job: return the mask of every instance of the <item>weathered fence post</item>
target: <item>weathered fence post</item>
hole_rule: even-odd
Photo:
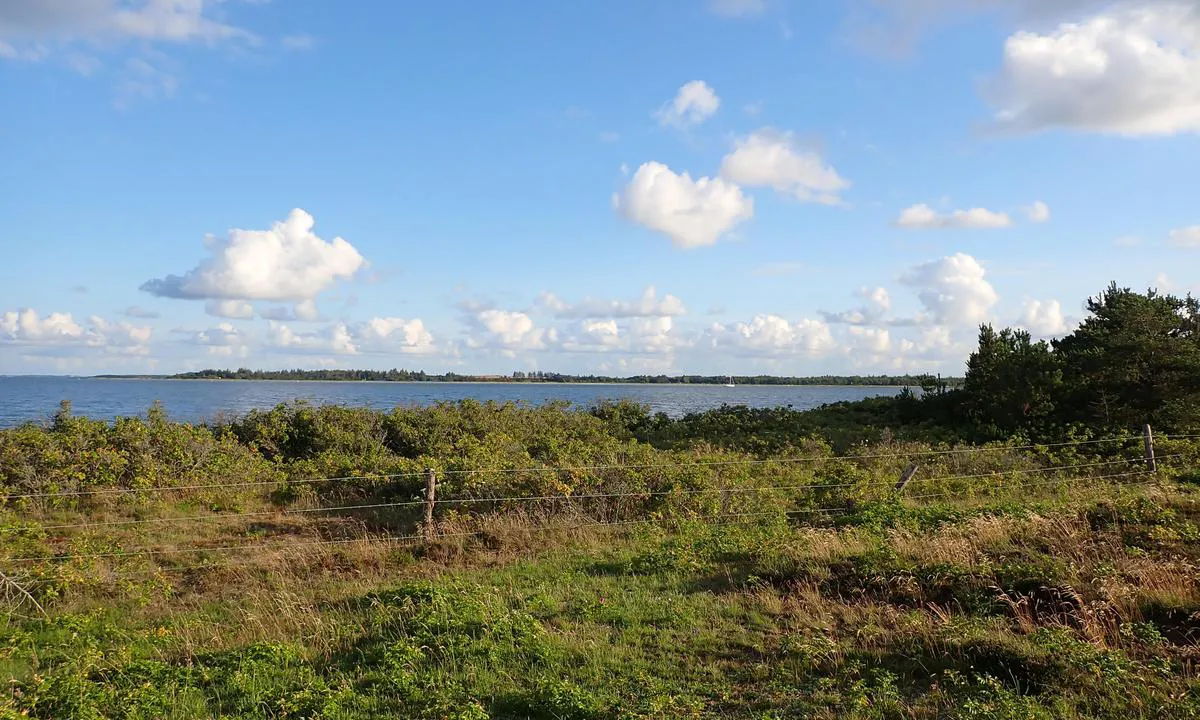
[[[919,467],[917,463],[913,463],[903,472],[900,479],[895,486],[895,490],[899,492],[903,492],[906,486],[914,477]]]
[[[1149,472],[1156,472],[1157,468],[1154,451],[1153,436],[1152,429],[1150,424],[1144,425],[1144,436],[1145,456],[1147,465]]]
[[[720,516],[723,518],[729,514],[730,496],[721,470],[718,466],[715,471],[717,475],[717,484],[719,489],[721,502]]]
[[[431,540],[433,536],[434,528],[433,522],[434,508],[436,501],[436,471],[432,468],[428,468],[426,472],[425,508],[423,530],[423,534],[426,541]]]

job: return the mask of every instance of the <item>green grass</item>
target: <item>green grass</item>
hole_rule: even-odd
[[[1164,489],[1112,487],[1081,493],[949,506],[874,505],[813,527],[783,521],[713,526],[700,522],[600,531],[537,530],[515,522],[495,529],[490,539],[446,540],[430,548],[313,549],[242,566],[162,573],[66,591],[46,618],[25,608],[11,611],[0,633],[0,675],[11,678],[0,713],[50,718],[612,718],[711,717],[764,718],[1180,718],[1200,716],[1197,641],[1200,637],[1200,511],[1194,486],[1172,485]]]
[[[654,445],[637,439],[646,414],[623,404],[594,411],[467,403],[388,411],[285,406],[207,428],[170,423],[159,409],[108,425],[60,413],[53,426],[0,430],[0,571],[17,585],[0,584],[0,718],[749,718],[1200,718],[1200,442],[1161,440],[1162,473],[1155,477],[1105,477],[1141,465],[1139,444],[971,448],[889,441],[836,454],[830,444],[785,425],[770,433],[751,426],[725,450],[710,441],[732,427],[719,412],[708,430]],[[300,514],[319,507],[406,502],[420,495],[426,466],[442,472],[441,499],[536,495],[552,501],[439,505],[433,542],[395,541],[418,532],[419,506]],[[915,457],[921,468],[902,498],[892,485]],[[343,482],[309,482],[320,477],[365,476]],[[623,497],[580,499],[591,493],[618,493]]]

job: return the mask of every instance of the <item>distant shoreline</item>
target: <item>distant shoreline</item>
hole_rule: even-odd
[[[439,375],[402,371],[242,371],[208,371],[167,375],[143,374],[103,374],[87,377],[91,379],[135,380],[196,380],[219,381],[370,383],[413,384],[436,384],[553,385],[706,386],[723,387],[729,384],[729,376],[642,376],[626,377],[551,375],[540,377],[488,376],[447,374]],[[921,376],[827,376],[803,377],[769,376],[732,376],[733,386],[776,387],[869,387],[892,388],[917,387],[934,379]],[[938,382],[957,386],[959,378],[940,378]]]
[[[609,381],[537,381],[471,380],[406,380],[286,379],[220,378],[180,378],[171,376],[137,375],[97,375],[93,376],[69,376],[78,379],[103,380],[185,381],[198,382],[238,382],[293,383],[316,382],[327,383],[409,385],[524,385],[601,386],[618,385],[639,387],[644,386],[690,386],[725,387],[725,383],[681,382],[657,383],[615,380]],[[860,383],[777,382],[773,383],[740,383],[736,387],[859,387],[900,388],[913,386],[898,384]]]

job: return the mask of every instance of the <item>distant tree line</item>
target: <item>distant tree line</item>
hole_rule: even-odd
[[[438,382],[584,383],[683,384],[726,384],[731,376],[680,375],[643,375],[624,377],[597,375],[578,375],[541,371],[527,372],[517,371],[509,375],[467,375],[452,373],[437,374],[399,369],[384,370],[302,369],[278,370],[255,370],[240,368],[236,370],[209,369],[172,375],[174,379],[265,380]],[[752,376],[732,376],[733,383],[741,385],[811,385],[933,387],[940,383],[945,387],[957,387],[962,381],[956,378],[940,379],[925,375],[874,375],[796,377],[756,375]]]

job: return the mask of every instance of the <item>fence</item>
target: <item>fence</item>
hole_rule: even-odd
[[[728,508],[737,496],[743,504],[752,499],[762,500],[773,493],[796,505],[797,494],[862,489],[876,489],[884,496],[911,500],[966,499],[976,492],[1068,484],[1082,480],[1140,484],[1139,478],[1153,478],[1165,461],[1178,460],[1183,454],[1155,455],[1153,434],[1148,425],[1141,436],[1017,446],[976,447],[906,453],[882,453],[829,457],[800,457],[630,465],[618,464],[566,467],[436,470],[431,468],[420,472],[275,481],[35,492],[0,496],[0,501],[71,498],[275,486],[286,484],[343,483],[373,480],[424,479],[424,493],[420,499],[260,511],[43,524],[34,527],[45,532],[75,531],[179,523],[200,523],[387,510],[410,510],[421,518],[414,533],[289,541],[283,545],[252,542],[222,545],[130,549],[107,552],[68,552],[0,558],[0,563],[19,568],[34,564],[141,557],[149,558],[195,554],[217,554],[367,543],[430,543],[442,538],[478,536],[482,531],[460,532],[439,531],[438,508],[470,509],[475,506],[535,507],[540,504],[559,503],[578,509],[582,501],[672,499],[717,495],[721,501],[721,511],[695,518],[718,525],[768,517],[795,519],[853,512],[853,506],[775,508],[770,511],[729,513]],[[801,463],[819,464],[833,460],[903,460],[908,462],[897,481],[732,486],[541,495],[438,498],[439,477],[462,475],[521,473],[575,473],[605,471],[641,471],[665,468],[791,465]],[[921,463],[948,456],[1027,450],[1137,443],[1143,445],[1138,456],[1079,463],[1012,469],[996,472],[921,477]],[[545,528],[574,530],[662,523],[662,517],[618,518]],[[999,482],[976,488],[928,493],[908,492],[922,482],[952,483],[993,478]],[[228,561],[201,565],[171,565],[159,569],[177,571],[236,564]],[[1056,475],[1055,479],[1028,481],[1033,474]],[[1190,435],[1172,439],[1194,439],[1200,436]],[[1083,469],[1101,474],[1081,475]],[[69,544],[71,535],[60,537]]]

